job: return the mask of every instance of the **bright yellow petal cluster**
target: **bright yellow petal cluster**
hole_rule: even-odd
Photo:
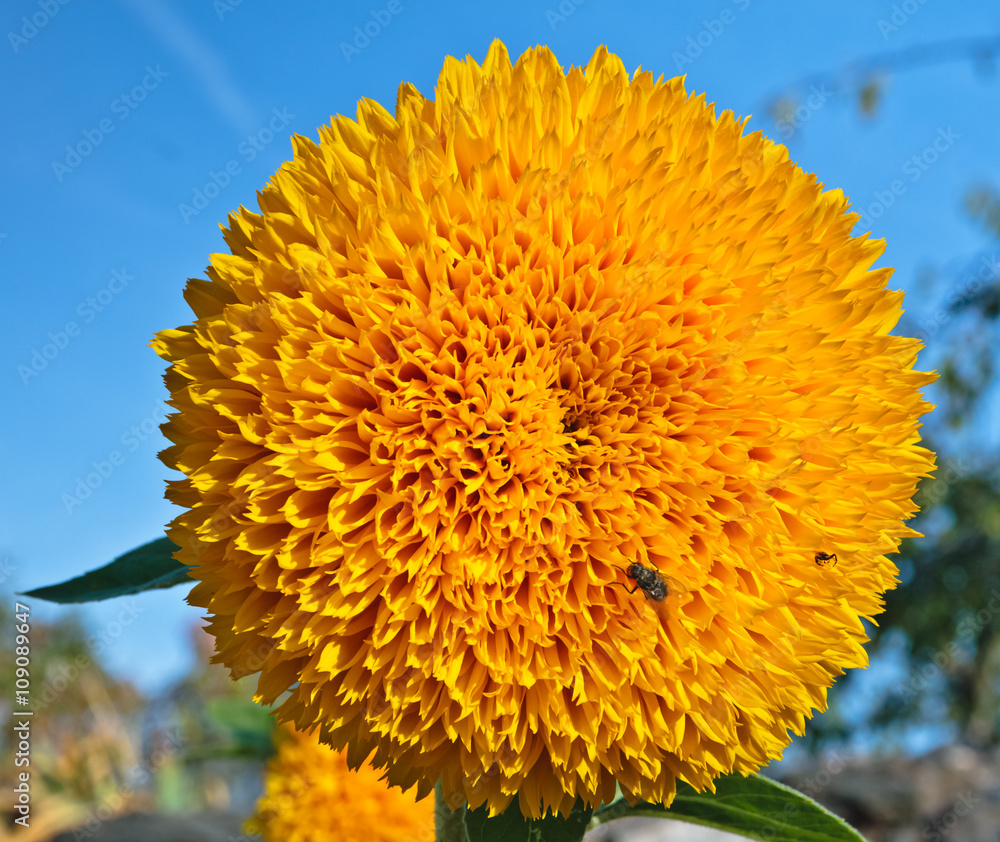
[[[197,320],[157,337],[174,406],[165,461],[185,474],[167,494],[184,509],[169,532],[199,580],[190,601],[208,610],[220,660],[237,675],[260,671],[258,698],[304,729],[314,725],[356,765],[374,749],[391,782],[425,791],[440,777],[446,793],[501,810],[516,794],[526,814],[613,799],[617,783],[628,796],[669,803],[678,777],[701,789],[723,772],[754,770],[780,754],[844,668],[865,665],[863,618],[877,615],[897,572],[887,557],[907,534],[915,486],[934,466],[917,433],[927,375],[912,370],[919,343],[891,335],[903,295],[886,289],[890,269],[870,270],[883,244],[850,234],[856,219],[840,191],[825,191],[777,145],[685,93],[682,81],[628,74],[618,58],[599,48],[586,68],[563,71],[547,48],[530,49],[513,66],[498,42],[481,65],[447,58],[433,101],[402,84],[394,116],[367,99],[320,131],[320,143],[294,137],[294,154],[259,195],[260,214],[240,208],[224,234],[231,253],[213,255],[207,280],[192,280],[186,294]],[[662,604],[625,589],[632,562],[660,571],[671,593]]]
[[[389,787],[376,770],[365,762],[356,772],[349,767],[344,754],[320,743],[317,738],[285,727],[277,733],[277,756],[269,762],[264,794],[258,801],[255,815],[247,822],[246,832],[260,834],[266,842],[330,842],[334,840],[355,840],[359,842],[401,842],[405,840],[433,840],[435,833],[434,804],[432,797],[416,802],[413,796]]]

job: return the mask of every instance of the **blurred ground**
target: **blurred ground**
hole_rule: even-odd
[[[868,842],[996,842],[1000,837],[1000,752],[978,752],[965,746],[949,745],[918,758],[857,759],[845,763],[836,758],[812,761],[782,780],[815,799],[859,830]],[[743,838],[688,824],[634,819],[613,822],[588,834],[585,842],[731,842]]]
[[[89,842],[172,842],[249,842],[259,837],[242,836],[243,817],[225,813],[206,812],[187,816],[169,816],[134,813],[107,822],[84,837]],[[81,834],[67,831],[52,838],[51,842],[79,842]]]
[[[94,652],[84,660],[83,631],[71,616],[57,624],[38,626],[33,743],[32,827],[26,831],[14,827],[8,807],[0,822],[0,839],[41,842],[252,842],[241,830],[261,790],[265,760],[270,752],[272,719],[251,701],[252,681],[231,682],[224,668],[209,664],[208,637],[192,629],[192,643],[197,648],[196,669],[163,695],[149,698],[109,675]],[[954,744],[919,757],[842,755],[828,749],[794,767],[777,766],[783,781],[817,800],[861,831],[872,842],[997,842],[1000,825],[1000,749]],[[588,842],[730,842],[739,838],[690,824],[646,819],[624,819],[598,828],[587,836]],[[0,788],[12,787],[12,745],[0,738]],[[13,672],[0,663],[0,683]]]
[[[1000,754],[978,751],[962,746],[948,746],[919,758],[857,759],[844,764],[835,759],[808,763],[784,781],[805,791],[857,828],[871,842],[997,842],[1000,825]],[[251,842],[256,838],[242,835],[243,814],[216,809],[185,816],[135,813],[92,824],[82,823],[76,836],[72,830],[44,838],[45,842],[76,842],[81,838],[95,842]],[[638,818],[614,821],[587,834],[586,842],[734,842],[742,838],[687,823]]]
[[[960,745],[948,745],[917,758],[898,757],[882,759],[862,758],[842,765],[814,761],[784,782],[807,793],[858,829],[871,842],[996,842],[1000,837],[1000,754],[997,750],[979,751]]]
[[[746,838],[687,823],[641,818],[628,818],[617,820],[588,833],[583,842],[745,842]]]

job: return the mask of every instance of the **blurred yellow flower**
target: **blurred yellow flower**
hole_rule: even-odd
[[[866,664],[862,618],[877,615],[897,570],[886,557],[907,534],[916,482],[933,468],[932,454],[917,445],[925,374],[912,370],[919,342],[891,335],[903,294],[885,289],[891,269],[870,270],[883,244],[850,234],[858,215],[789,160],[786,150],[685,93],[682,81],[627,74],[621,61],[601,47],[586,68],[563,71],[548,48],[529,49],[514,66],[498,41],[483,62],[446,60],[433,101],[403,83],[394,116],[369,99],[321,130],[319,144],[295,136],[294,154],[259,195],[260,214],[241,208],[224,234],[231,253],[213,255],[207,280],[191,280],[186,295],[197,320],[157,337],[174,406],[164,461],[185,474],[167,493],[183,509],[169,532],[199,580],[189,599],[207,610],[221,661],[237,676],[260,670],[258,700],[270,704],[287,692],[278,716],[320,731],[356,765],[371,752],[391,782],[426,794],[440,776],[445,794],[500,811],[516,796],[525,815],[613,800],[617,783],[629,797],[670,803],[678,777],[702,789],[723,772],[754,770],[780,754],[844,669]],[[670,594],[661,602],[634,591],[634,562],[665,582]]]
[[[333,840],[356,840],[360,842],[432,842],[435,835],[434,804],[432,797],[416,802],[413,797],[391,788],[380,778],[380,774],[365,762],[356,772],[349,767],[344,754],[319,743],[316,737],[284,727],[276,735],[278,754],[269,762],[264,794],[258,801],[255,815],[246,824],[246,832],[260,834],[266,842],[329,842]]]

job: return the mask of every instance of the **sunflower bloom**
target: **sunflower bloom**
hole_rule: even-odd
[[[320,743],[317,738],[285,727],[278,732],[276,756],[269,761],[264,794],[258,801],[255,815],[246,824],[246,832],[260,834],[266,842],[329,842],[333,840],[357,840],[365,842],[400,842],[404,840],[434,839],[434,799],[415,802],[413,797],[388,786],[368,763],[355,772],[350,768],[344,754]]]
[[[701,790],[722,773],[754,771],[782,752],[845,668],[866,665],[862,619],[877,616],[897,571],[887,557],[908,534],[916,483],[933,468],[932,455],[917,444],[927,375],[913,370],[919,342],[891,335],[903,294],[887,290],[890,269],[870,270],[883,244],[850,234],[857,217],[840,191],[827,191],[788,159],[787,150],[686,93],[681,79],[655,80],[600,48],[586,67],[563,71],[548,48],[528,50],[513,66],[499,41],[481,64],[446,59],[433,101],[403,83],[394,116],[369,99],[320,130],[320,142],[293,137],[294,154],[259,195],[260,211],[230,214],[226,252],[186,288],[195,323],[157,335],[173,406],[164,461],[185,474],[167,493],[183,509],[169,531],[197,580],[189,600],[207,610],[219,660],[237,676],[259,671],[258,698],[304,730],[314,727],[356,767],[371,751],[390,782],[426,793],[439,777],[445,794],[500,811],[516,796],[526,816],[614,800],[617,783],[628,797],[670,804],[678,777]],[[666,584],[666,599],[648,599],[628,573],[638,563]]]

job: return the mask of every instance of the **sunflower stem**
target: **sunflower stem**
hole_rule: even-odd
[[[456,810],[452,810],[445,798],[440,780],[435,784],[435,818],[436,842],[469,842],[464,823],[465,805],[460,805]]]

